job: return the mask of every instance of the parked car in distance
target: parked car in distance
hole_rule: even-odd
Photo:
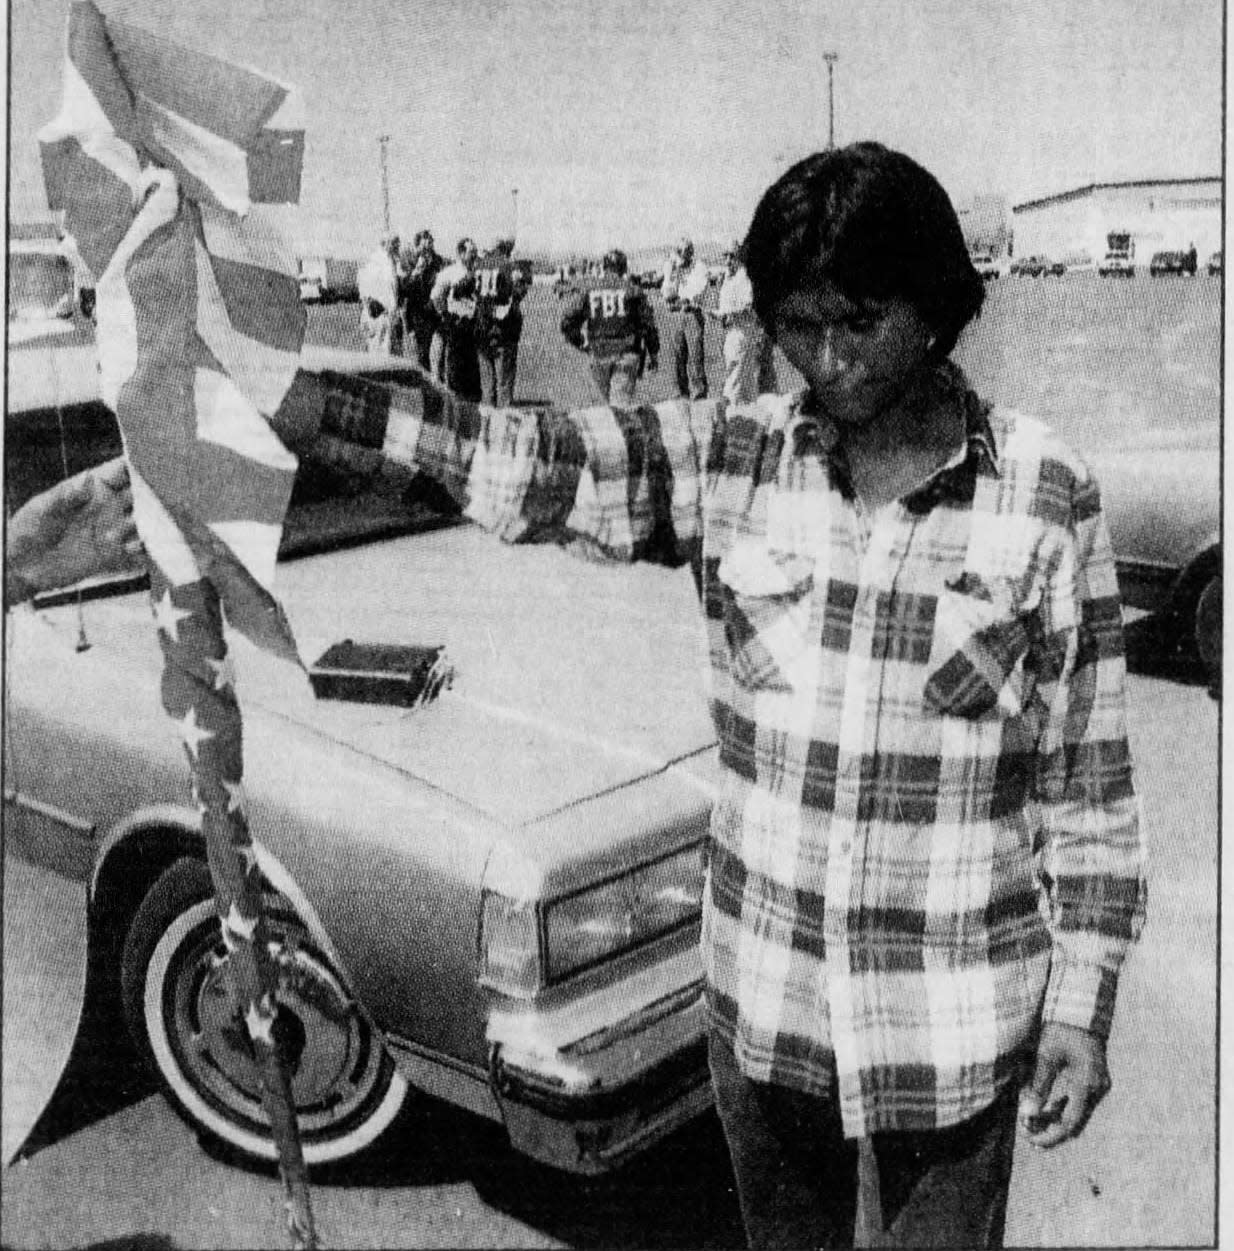
[[[1020,276],[1039,277],[1045,274],[1049,266],[1049,260],[1042,256],[1033,255],[1014,259],[1009,270],[1011,275]]]
[[[991,251],[977,251],[970,254],[970,258],[975,270],[985,280],[991,280],[999,278],[1003,271],[1003,267]]]
[[[1221,671],[1222,609],[1222,563],[1220,485],[1221,453],[1218,427],[1208,432],[1158,427],[1088,458],[1099,482],[1117,568],[1120,593],[1126,606],[1154,613],[1164,647],[1197,656],[1215,686]]]
[[[1150,261],[1149,272],[1151,276],[1182,275],[1187,273],[1187,254],[1180,251],[1165,250],[1154,253]]]
[[[1045,258],[1044,271],[1044,276],[1064,276],[1068,271],[1068,266],[1064,261],[1060,260],[1051,261]]]
[[[277,584],[307,662],[341,640],[445,646],[454,686],[420,709],[317,699],[303,674],[236,639],[231,642],[245,722],[245,790],[280,973],[276,1032],[285,1040],[305,1153],[311,1166],[352,1156],[378,1138],[413,1087],[503,1124],[515,1149],[560,1169],[592,1174],[616,1167],[710,1105],[698,939],[705,839],[713,791],[714,733],[697,681],[697,603],[689,572],[650,566],[616,568],[578,560],[551,546],[506,546],[466,521],[423,479],[324,455],[300,459]],[[80,651],[76,592],[47,595],[7,619],[4,854],[87,885],[92,986],[117,1009],[172,1106],[201,1134],[252,1160],[275,1158],[254,1072],[226,990],[226,958],[181,742],[159,699],[161,662],[147,594],[128,576],[91,587],[80,608],[91,646]],[[82,457],[94,464],[119,452],[118,430],[84,370],[71,402],[35,367],[10,376],[6,466],[12,507],[60,475],[58,408]],[[407,379],[415,367],[357,353],[306,349],[305,365],[345,388],[353,375]]]
[[[1112,231],[1107,236],[1107,250],[1097,266],[1099,275],[1131,278],[1135,276],[1135,242],[1130,231]]]
[[[1210,255],[1207,264],[1207,271],[1210,276],[1222,275],[1223,271],[1223,250],[1217,250]]]

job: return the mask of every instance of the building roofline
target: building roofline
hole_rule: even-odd
[[[1216,182],[1221,183],[1223,178],[1219,175],[1179,178],[1136,179],[1119,181],[1095,182],[1074,189],[1021,202],[1012,206],[1012,213],[1052,204],[1063,203],[1082,198],[1098,190],[1146,187],[1190,185]]]

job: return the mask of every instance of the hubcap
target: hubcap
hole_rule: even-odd
[[[328,1129],[364,1102],[379,1078],[382,1052],[371,1045],[367,1026],[332,971],[285,919],[272,917],[270,951],[278,969],[274,1036],[287,1069],[302,1133]],[[232,1000],[227,951],[221,939],[217,918],[211,913],[187,936],[166,982],[171,1044],[188,1081],[221,1111],[252,1123],[266,1123],[248,1031]]]

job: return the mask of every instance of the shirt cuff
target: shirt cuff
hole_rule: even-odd
[[[1043,1023],[1062,1024],[1085,1030],[1105,1040],[1110,1036],[1119,975],[1106,966],[1070,957],[1056,945],[1053,951],[1042,1014]]]

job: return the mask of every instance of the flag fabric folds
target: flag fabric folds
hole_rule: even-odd
[[[164,656],[163,704],[182,736],[202,825],[238,1018],[247,1028],[279,1157],[294,1245],[315,1246],[316,1239],[290,1085],[275,1043],[278,973],[262,908],[261,878],[246,815],[242,778],[242,725],[223,629],[224,620],[262,647],[299,662],[289,624],[271,592],[276,555],[297,462],[268,424],[296,374],[305,325],[292,259],[261,205],[297,199],[303,134],[269,125],[287,98],[289,89],[257,74],[178,47],[135,26],[107,19],[88,1],[70,7],[63,101],[60,114],[39,134],[49,206],[60,212],[96,282],[97,343],[103,399],[116,413],[128,458],[137,526],[150,560],[154,616]]]

